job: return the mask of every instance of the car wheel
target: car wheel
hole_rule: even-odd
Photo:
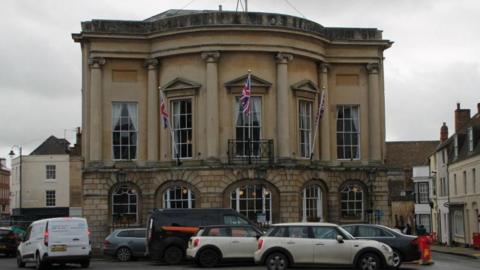
[[[41,270],[46,268],[46,263],[41,260],[40,255],[37,251],[35,258],[35,263],[36,261],[35,267],[37,270]]]
[[[366,253],[362,255],[361,255],[358,262],[358,269],[365,270],[377,270],[381,269],[381,263],[379,258],[376,254],[372,253]]]
[[[163,258],[166,263],[171,265],[178,264],[182,261],[183,256],[183,252],[179,247],[175,246],[170,246],[164,251],[164,255]]]
[[[401,255],[397,250],[393,250],[393,265],[392,265],[394,269],[398,269],[402,263],[402,259]]]
[[[121,247],[117,250],[116,255],[117,259],[122,262],[126,262],[132,259],[132,253],[130,249],[126,247]]]
[[[275,253],[273,253],[267,257],[266,261],[266,265],[268,270],[283,270],[287,269],[288,265],[288,260],[284,254],[277,252]]]
[[[82,262],[81,262],[80,266],[81,264],[81,268],[88,268],[90,264],[90,260],[89,259]]]
[[[17,263],[17,267],[19,268],[23,268],[25,267],[25,263],[22,258],[20,253],[18,251],[16,257]]]
[[[198,256],[197,261],[200,266],[205,267],[213,267],[217,265],[220,260],[220,256],[219,255],[215,250],[211,249],[204,249]]]

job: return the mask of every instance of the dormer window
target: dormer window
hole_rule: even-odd
[[[472,127],[468,128],[467,130],[468,146],[469,152],[473,151],[474,146],[473,143],[473,131]]]

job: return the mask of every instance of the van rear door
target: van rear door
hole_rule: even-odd
[[[76,219],[66,218],[64,219],[58,219],[49,221],[48,228],[49,226],[49,248],[51,256],[63,256],[67,255],[71,256],[80,255],[88,255],[90,251],[88,228],[86,220],[82,219]]]

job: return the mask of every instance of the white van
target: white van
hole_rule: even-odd
[[[91,254],[91,248],[88,225],[86,219],[82,218],[76,218],[67,217],[63,218],[55,218],[39,220],[32,223],[28,228],[24,237],[17,250],[17,263],[18,267],[25,267],[25,263],[34,263],[37,269],[45,268],[52,263],[78,263],[84,268],[89,267]]]

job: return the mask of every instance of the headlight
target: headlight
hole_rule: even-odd
[[[384,251],[388,252],[392,252],[393,251],[388,245],[382,244],[381,246]]]

